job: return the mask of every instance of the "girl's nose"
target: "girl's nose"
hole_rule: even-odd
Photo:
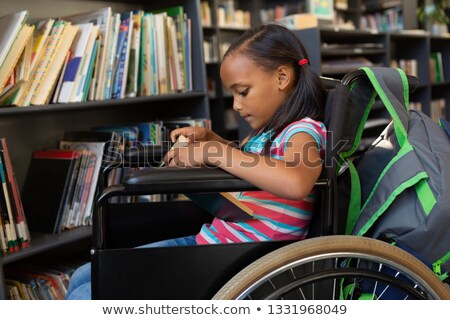
[[[242,108],[234,99],[233,104],[233,109],[236,111],[240,111]]]

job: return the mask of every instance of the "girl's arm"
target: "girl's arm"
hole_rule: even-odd
[[[296,200],[305,198],[312,189],[322,170],[322,162],[316,142],[312,136],[306,133],[297,133],[291,137],[287,144],[283,158],[279,160],[269,157],[248,153],[219,142],[201,142],[169,152],[166,159],[170,166],[190,166],[211,165],[216,166],[246,181],[263,190],[283,198]]]

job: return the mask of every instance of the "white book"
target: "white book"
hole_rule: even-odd
[[[77,24],[92,23],[98,26],[99,30],[99,46],[98,51],[99,59],[99,63],[96,67],[96,72],[93,81],[95,100],[101,100],[102,98],[101,94],[106,74],[106,69],[108,53],[109,43],[111,40],[110,36],[112,19],[112,10],[110,6],[93,11],[64,17],[64,19]]]
[[[155,51],[157,59],[158,81],[158,94],[163,94],[168,93],[168,85],[167,72],[168,68],[166,58],[166,52],[167,48],[166,43],[166,24],[165,22],[167,17],[167,13],[160,13],[154,15],[155,19],[156,39],[155,44],[156,49]]]
[[[105,70],[105,76],[101,90],[100,100],[106,99],[110,99],[112,94],[112,89],[114,73],[115,60],[119,33],[120,31],[121,17],[119,13],[113,15],[111,26],[110,25],[111,29],[109,35],[110,38],[108,42],[107,54],[107,58]]]
[[[58,98],[57,103],[68,103],[74,89],[74,83],[79,72],[84,55],[86,50],[93,26],[93,23],[87,23],[85,24],[79,24],[79,28],[76,36],[72,44],[71,48],[72,56],[66,68],[65,72],[63,76],[63,81]]]
[[[168,25],[168,31],[170,35],[169,39],[170,39],[173,52],[173,60],[175,69],[175,73],[174,78],[176,85],[175,89],[178,91],[184,90],[184,70],[181,69],[181,61],[180,61],[183,57],[179,54],[183,50],[178,46],[182,44],[178,42],[176,25],[173,19]]]
[[[89,90],[86,86],[86,82],[89,81],[88,77],[88,73],[94,49],[95,42],[98,37],[99,26],[93,25],[89,32],[89,36],[85,51],[82,57],[81,63],[74,81],[72,90],[69,98],[69,102],[82,102],[85,95],[85,90]]]
[[[19,12],[0,17],[0,65],[1,67],[14,41],[26,19],[28,16],[28,11],[24,10]]]

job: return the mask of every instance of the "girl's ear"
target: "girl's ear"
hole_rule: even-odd
[[[280,91],[285,90],[285,89],[290,87],[293,77],[292,70],[286,66],[282,65],[277,68],[277,73],[278,87]]]

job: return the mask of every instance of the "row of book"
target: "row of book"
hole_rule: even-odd
[[[46,261],[23,264],[16,264],[12,267],[5,268],[5,279],[6,295],[8,300],[63,300],[66,295],[72,274],[78,267],[87,262],[70,259],[66,261]]]
[[[399,8],[392,8],[386,10],[382,12],[377,12],[373,14],[367,14],[362,16],[360,20],[360,30],[372,30],[382,32],[398,31],[404,29],[403,14]]]
[[[396,68],[400,68],[405,71],[406,74],[418,77],[418,64],[417,59],[399,59],[398,61],[396,60],[392,60],[390,64],[390,66]]]
[[[3,50],[0,59],[0,104],[23,106],[111,99],[172,93],[192,90],[191,42],[190,21],[181,5],[153,12],[138,10],[114,14],[109,6],[95,11],[55,19],[51,18],[42,20],[33,25],[26,25],[28,14],[26,10],[0,18],[0,26],[4,25],[14,29],[15,33],[8,33],[8,28],[0,32],[0,44],[4,38],[12,46]]]
[[[86,133],[66,132],[63,139],[59,144],[59,149],[51,150],[38,150],[33,153],[23,190],[23,202],[30,230],[56,234],[65,230],[91,224],[91,213],[101,168],[104,157],[105,144],[111,140],[117,138],[113,133],[105,134],[103,132],[92,134],[89,139],[84,139],[87,135]]]
[[[307,12],[305,2],[299,1],[292,3],[286,3],[278,5],[274,7],[260,10],[260,18],[262,22],[274,21],[290,15]]]
[[[240,28],[249,28],[251,24],[251,16],[250,12],[235,8],[235,2],[232,0],[221,0],[218,5],[216,14],[217,20],[217,24],[219,27]],[[208,1],[201,1],[201,22],[203,26],[212,26],[212,21],[211,8]]]
[[[0,138],[0,176],[1,180],[0,201],[0,242],[1,252],[4,254],[18,251],[19,250],[28,247],[30,242],[30,235],[19,189],[13,169],[8,149],[5,138]]]

